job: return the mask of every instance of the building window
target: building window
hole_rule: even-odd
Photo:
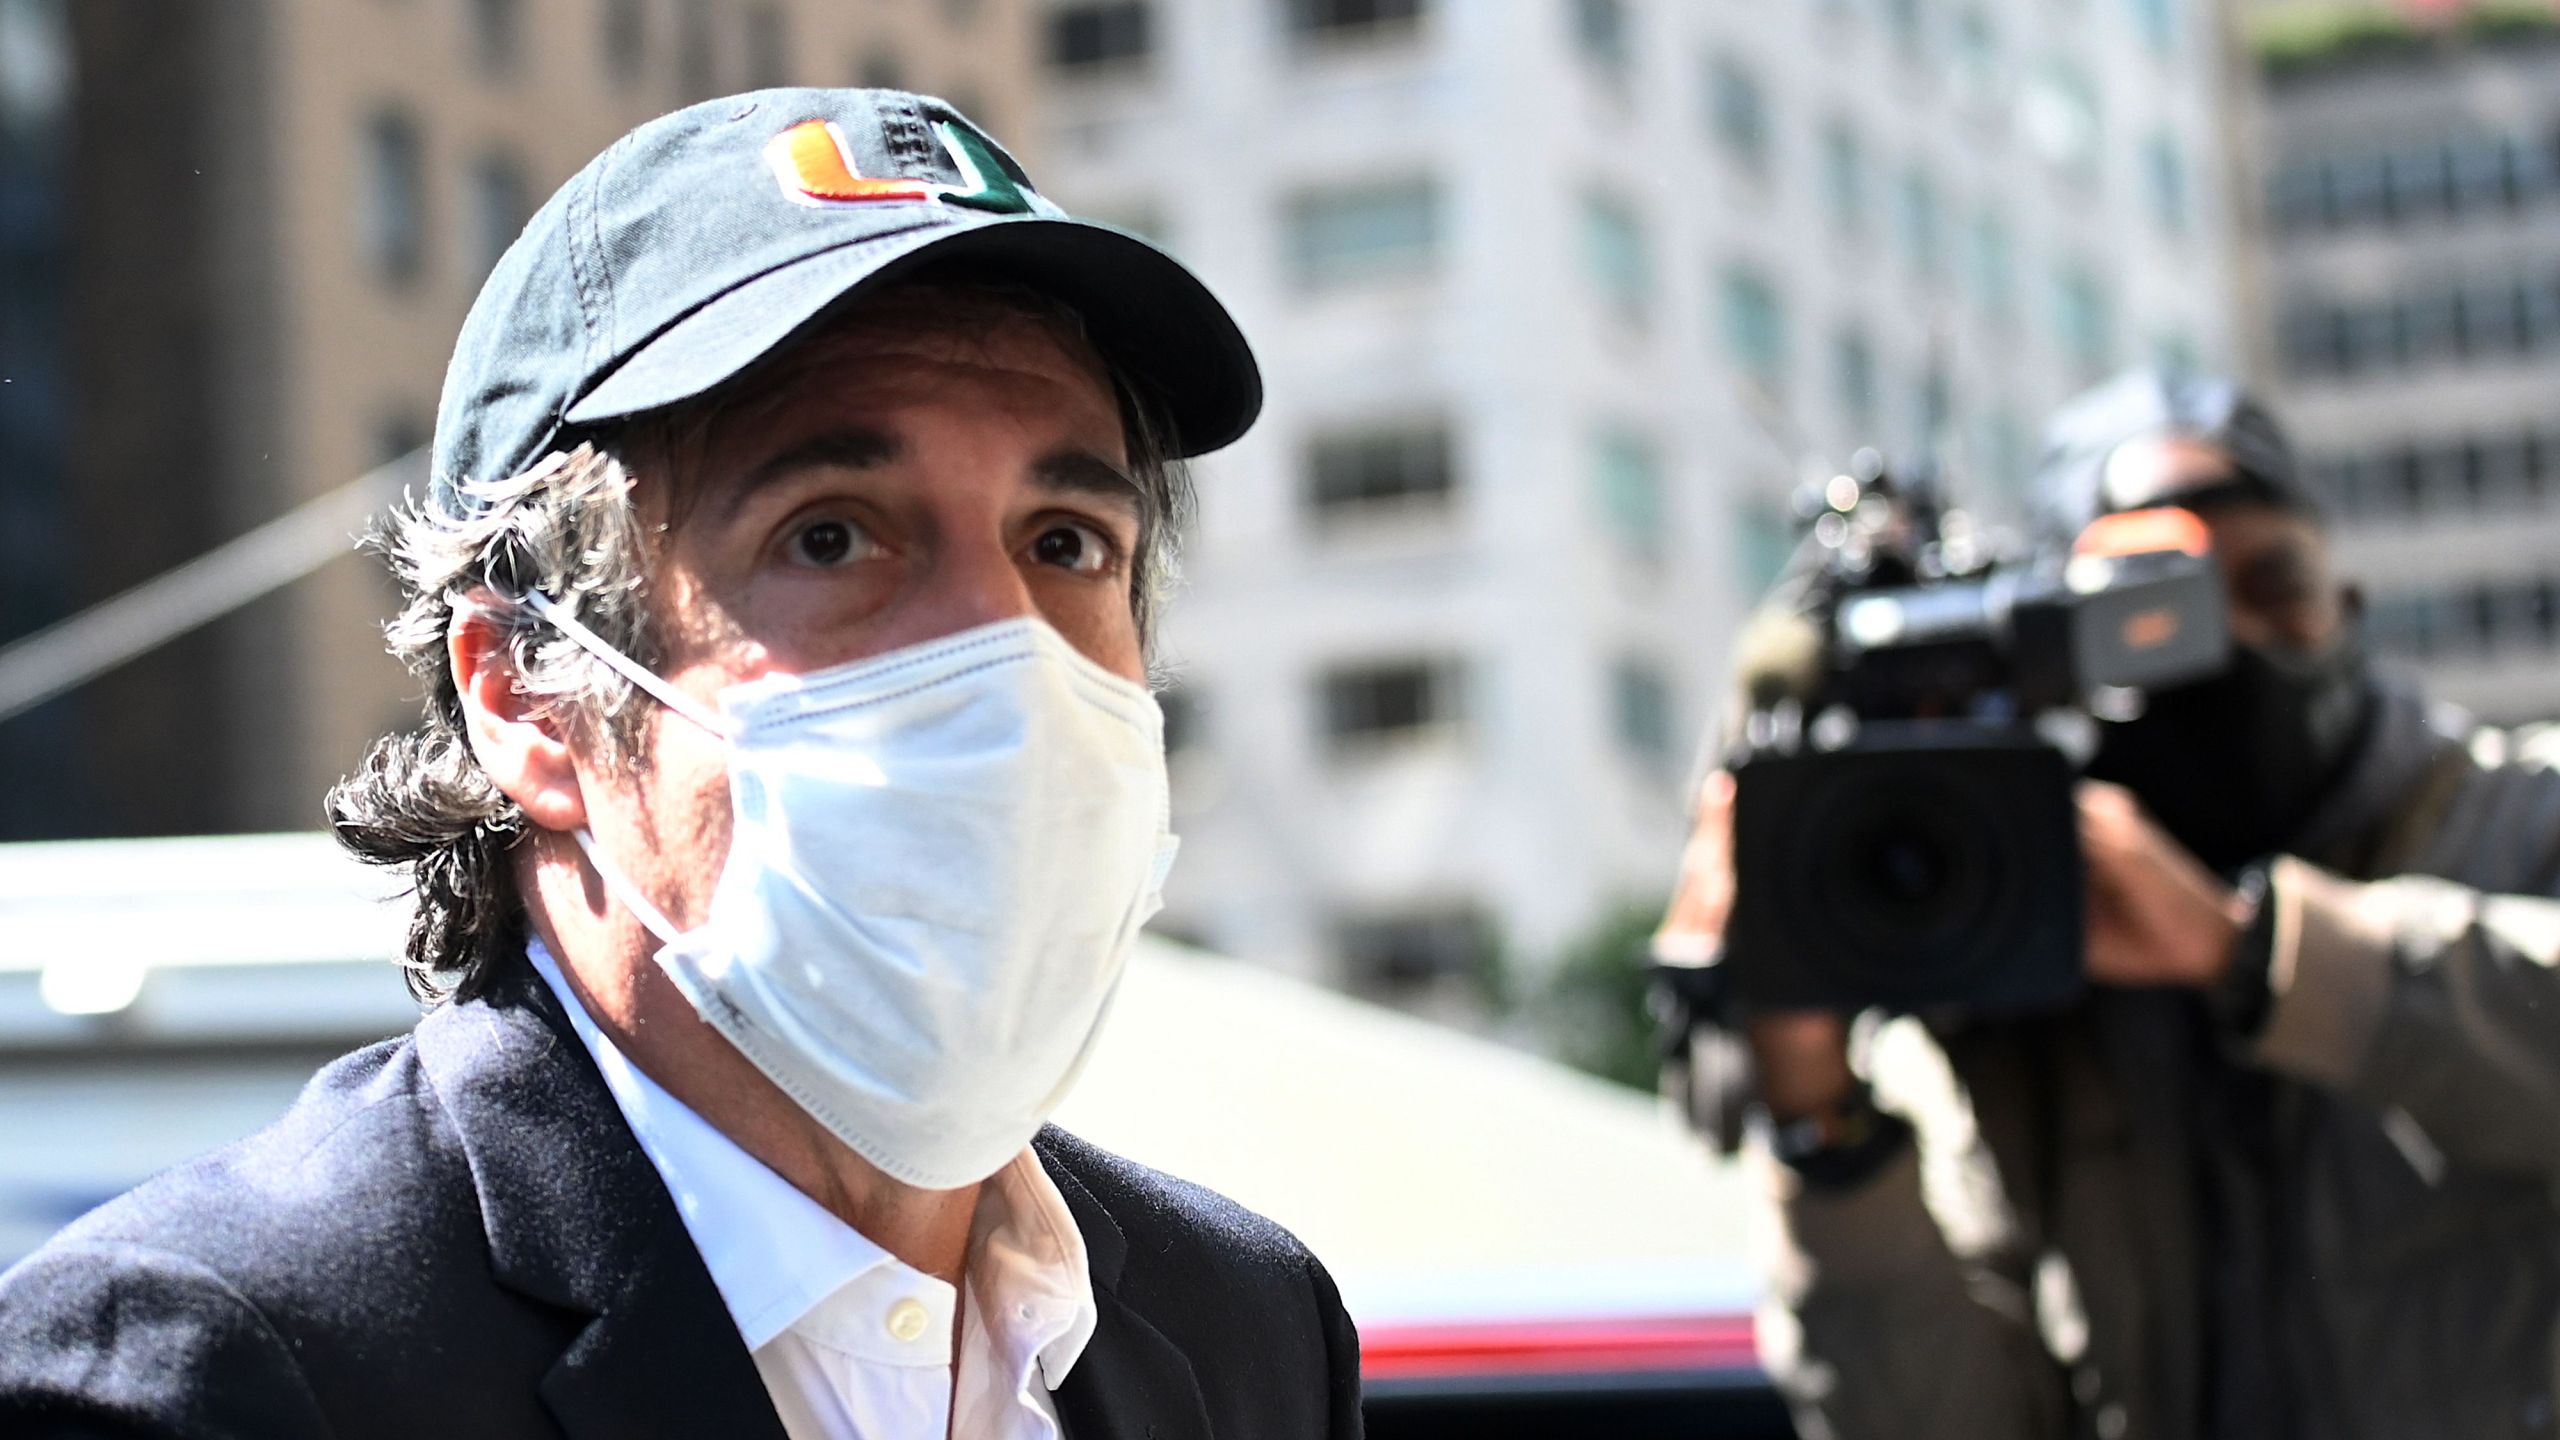
[[[1990,17],[1978,6],[1969,6],[1958,16],[1953,27],[1951,68],[1956,93],[1961,100],[1978,108],[1991,106],[1999,100],[2005,79],[1996,30]]]
[[[372,448],[373,464],[378,467],[396,462],[427,446],[431,439],[431,427],[411,411],[399,410],[386,417],[376,427]]]
[[[1465,672],[1461,663],[1451,657],[1348,665],[1329,670],[1321,680],[1322,722],[1329,749],[1338,757],[1367,752],[1381,746],[1453,736],[1465,720]]]
[[[1657,666],[1643,660],[1628,658],[1617,661],[1610,670],[1610,694],[1613,729],[1618,745],[1631,758],[1651,770],[1667,770],[1676,762],[1679,736],[1671,685]]]
[[[1864,147],[1854,127],[1847,119],[1836,117],[1825,123],[1821,143],[1824,193],[1829,222],[1842,233],[1855,234],[1865,230],[1867,218],[1867,186]]]
[[[1764,87],[1755,72],[1737,56],[1720,53],[1707,63],[1707,88],[1711,128],[1719,143],[1736,162],[1752,170],[1764,173],[1769,164],[1771,148],[1768,101]]]
[[[2269,178],[2267,210],[2273,224],[2278,230],[2299,231],[2320,223],[2322,212],[2322,168],[2315,163],[2305,163],[2297,160],[2278,165]]]
[[[1899,242],[1908,265],[1921,276],[1936,276],[1943,262],[1939,200],[1935,180],[1916,163],[1903,172],[1896,187],[1896,213]]]
[[[1861,444],[1877,444],[1881,402],[1878,369],[1873,347],[1863,326],[1852,324],[1843,326],[1834,336],[1833,353],[1836,400],[1847,428]]]
[[[721,91],[717,28],[713,0],[679,0],[678,83],[683,100],[689,103],[718,95]]]
[[[2305,463],[2321,493],[2339,516],[2395,520],[2441,514],[2500,514],[2543,507],[2559,487],[2560,437],[2530,429],[2445,442],[2407,442],[2362,453],[2310,457]]]
[[[1446,427],[1436,423],[1378,428],[1320,437],[1307,447],[1308,506],[1320,525],[1346,524],[1393,515],[1446,511],[1454,498],[1455,486],[1450,437]]]
[[[859,88],[906,89],[906,70],[899,55],[893,51],[882,49],[869,52],[858,60],[855,67],[855,85]]]
[[[1582,250],[1585,270],[1602,296],[1625,319],[1640,322],[1652,300],[1652,280],[1648,250],[1641,225],[1632,207],[1620,197],[1597,192],[1585,195],[1582,214]]]
[[[366,161],[360,229],[371,266],[382,279],[401,285],[414,280],[423,268],[423,146],[415,123],[399,112],[384,112],[375,116],[366,130]]]
[[[1202,707],[1195,687],[1186,684],[1169,684],[1155,693],[1163,722],[1163,742],[1167,756],[1177,756],[1198,747],[1203,741]]]
[[[2201,352],[2193,337],[2183,332],[2173,331],[2157,335],[2153,348],[2155,368],[2169,374],[2200,374],[2203,370]]]
[[[2332,158],[2320,166],[2320,210],[2323,224],[2331,229],[2377,217],[2387,213],[2386,166],[2380,155],[2352,155]]]
[[[1434,266],[1440,239],[1437,190],[1425,179],[1394,184],[1300,195],[1290,205],[1287,220],[1287,246],[1292,273],[1300,287],[1316,291],[1424,275]]]
[[[1996,211],[1986,208],[1975,217],[1967,250],[1968,287],[1977,306],[1987,318],[2004,323],[2014,314],[2014,250],[2007,221]]]
[[[2079,379],[2092,383],[2112,368],[2114,347],[2111,308],[2099,275],[2085,265],[2075,263],[2062,266],[2055,280],[2054,322],[2057,345]]]
[[[1954,431],[1956,418],[1951,378],[1940,362],[1932,361],[1922,374],[1914,390],[1914,439],[1922,454],[1945,454],[1947,441]]]
[[[533,211],[522,169],[512,157],[494,154],[482,157],[473,167],[470,186],[471,218],[468,250],[475,278],[485,277],[519,235]]]
[[[2145,148],[2145,169],[2150,206],[2156,226],[2166,235],[2184,237],[2192,228],[2191,198],[2185,156],[2173,135],[2163,133],[2152,136]]]
[[[786,17],[778,6],[764,5],[749,11],[743,16],[743,36],[748,89],[781,88],[790,83],[790,45]]]
[[[617,83],[629,83],[638,79],[645,70],[647,54],[646,6],[643,0],[604,0],[602,15],[602,51],[610,78]]]
[[[1666,493],[1657,452],[1644,436],[1623,428],[1609,428],[1598,435],[1594,457],[1594,481],[1602,512],[1613,535],[1626,551],[1650,561],[1660,560],[1668,542]]]
[[[1115,200],[1081,205],[1076,213],[1080,220],[1106,225],[1145,239],[1157,248],[1169,252],[1176,251],[1174,226],[1160,205],[1153,198],[1142,196],[1125,196]]]
[[[1300,38],[1319,41],[1384,38],[1415,29],[1425,13],[1425,0],[1286,0],[1291,29]]]
[[[2165,55],[2175,50],[2178,37],[2178,0],[2128,0],[2136,27],[2154,53]]]
[[[1632,51],[1631,20],[1625,0],[1566,0],[1571,8],[1573,33],[1577,47],[1587,61],[1613,79],[1623,78],[1628,69]]]
[[[518,0],[470,0],[469,9],[474,60],[483,77],[498,78],[512,74],[516,68],[521,49],[522,8]]]
[[[1766,593],[1783,574],[1798,544],[1797,533],[1779,506],[1773,503],[1748,503],[1737,507],[1731,532],[1736,544],[1737,574],[1745,596],[1756,597]]]
[[[2015,413],[2003,407],[1981,420],[1980,448],[1974,459],[1977,476],[1997,494],[2017,498],[2025,493],[2033,460],[2028,433]]]
[[[1787,362],[1786,326],[1782,302],[1772,283],[1754,269],[1738,266],[1728,269],[1722,280],[1722,327],[1725,349],[1737,367],[1773,396],[1783,387]]]
[[[1086,3],[1065,4],[1049,11],[1047,26],[1047,58],[1051,69],[1080,76],[1136,66],[1150,54],[1152,10],[1149,0],[1090,0]]]
[[[2500,362],[2527,357],[2560,343],[2560,275],[2427,290],[2366,301],[2329,301],[2308,296],[2288,304],[2279,325],[2280,344],[2287,369],[2293,374],[2346,376],[2425,365]]]
[[[1481,909],[1471,904],[1455,904],[1390,914],[1346,917],[1335,922],[1335,942],[1346,987],[1358,993],[1392,998],[1454,982],[1475,986],[1485,980],[1495,959],[1494,927]]]
[[[1925,39],[1925,20],[1922,0],[1880,0],[1884,24],[1898,50],[1907,58],[1916,59],[1921,55]]]

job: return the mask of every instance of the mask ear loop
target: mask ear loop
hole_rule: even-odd
[[[524,604],[574,642],[671,710],[723,740],[733,738],[731,724],[707,707],[616,649],[539,590],[527,590],[521,598]]]
[[[582,824],[571,833],[613,898],[642,923],[644,927],[663,944],[672,944],[680,933],[667,916],[602,855],[590,829]]]
[[[527,589],[521,599],[525,605],[567,637],[668,708],[721,739],[731,738],[731,727],[722,717],[619,651],[539,590]],[[582,824],[571,833],[610,895],[663,944],[672,944],[680,933],[667,916],[616,867],[605,859],[590,829]]]

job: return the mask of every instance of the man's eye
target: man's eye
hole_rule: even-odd
[[[1086,525],[1061,523],[1044,530],[1034,542],[1034,555],[1038,562],[1088,574],[1101,573],[1109,569],[1114,557],[1112,542],[1096,529]]]
[[[872,548],[870,540],[856,525],[844,520],[827,519],[813,521],[798,528],[790,537],[789,547],[794,558],[803,563],[823,568],[832,568],[862,557]]]

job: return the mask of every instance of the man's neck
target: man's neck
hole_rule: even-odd
[[[565,876],[534,864],[528,893],[533,927],[594,1024],[639,1070],[745,1151],[869,1240],[917,1271],[960,1285],[980,1186],[930,1191],[898,1181],[855,1152],[813,1118],[698,1014],[651,957],[657,942],[616,910],[600,915],[579,902],[566,914],[548,901],[579,896],[573,880],[567,897],[555,893]]]

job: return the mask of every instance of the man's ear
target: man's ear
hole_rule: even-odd
[[[586,823],[586,813],[573,752],[557,726],[520,687],[506,627],[491,609],[501,603],[492,596],[477,595],[457,606],[448,630],[448,661],[461,704],[466,734],[477,762],[501,792],[516,803],[536,826],[566,832]]]

